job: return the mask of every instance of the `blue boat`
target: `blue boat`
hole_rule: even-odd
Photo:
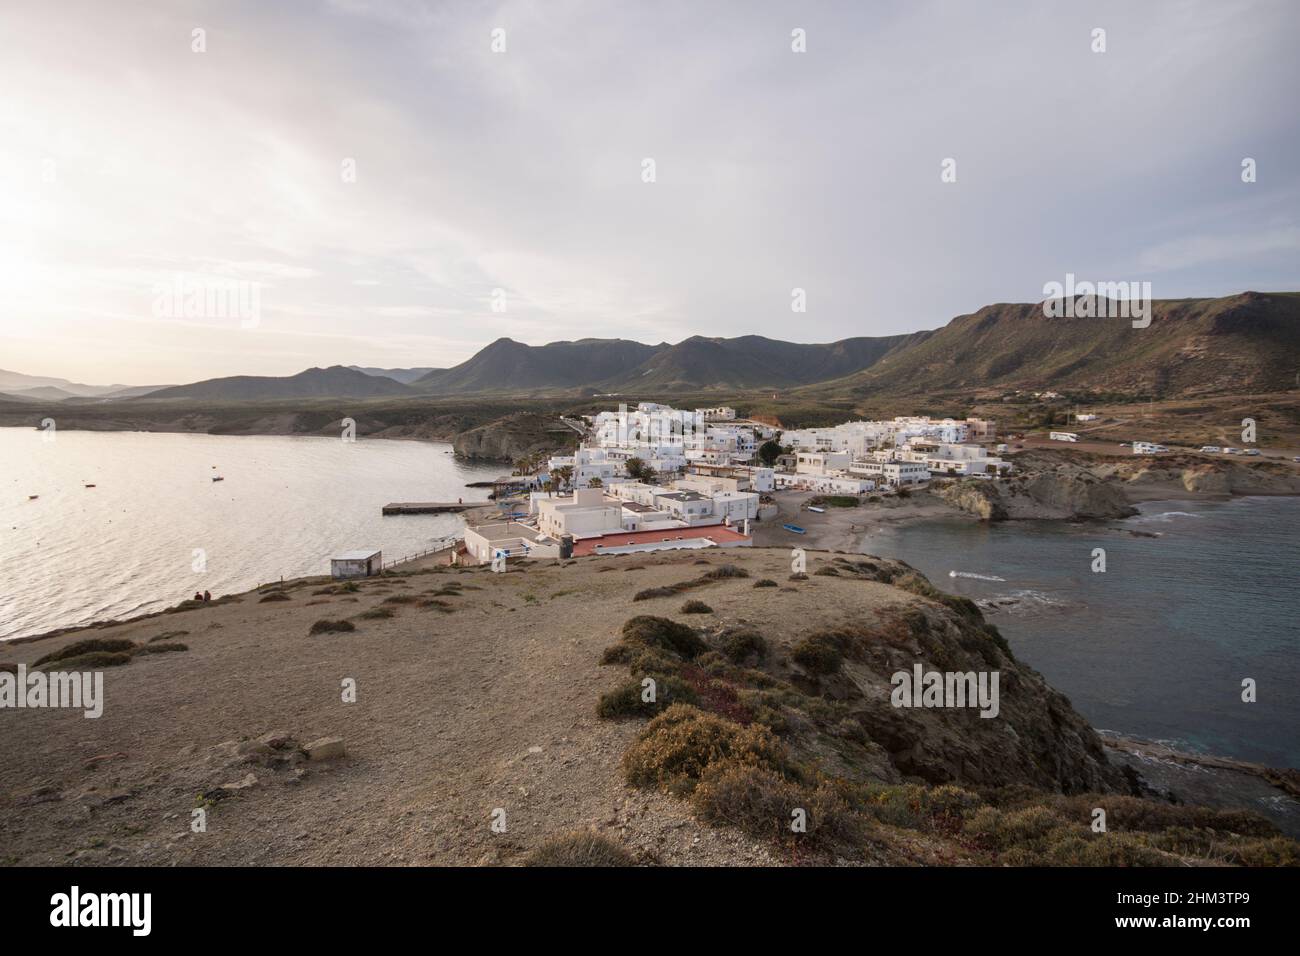
[[[784,524],[783,528],[788,531],[799,534],[804,534],[805,530],[798,526],[791,524]]]

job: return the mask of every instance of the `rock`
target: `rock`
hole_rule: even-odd
[[[346,754],[343,738],[333,737],[319,739],[305,745],[304,749],[310,761],[320,761],[343,758]]]
[[[513,414],[458,434],[453,438],[453,448],[457,457],[505,462],[512,462],[532,454],[564,451],[577,436],[572,430],[567,433],[554,430],[558,423],[554,417],[525,412]]]
[[[240,782],[222,784],[220,789],[224,791],[237,791],[250,788],[257,785],[258,781],[257,777],[253,774],[249,773]]]
[[[296,747],[296,742],[292,736],[286,732],[277,730],[271,731],[257,738],[258,742],[274,750],[282,750]]]

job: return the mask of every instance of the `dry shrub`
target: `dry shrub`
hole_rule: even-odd
[[[638,615],[625,622],[622,629],[622,641],[631,644],[666,650],[689,660],[708,649],[706,643],[692,628],[666,618],[648,615]]]
[[[865,821],[851,810],[847,803],[829,788],[804,786],[793,782],[768,767],[734,762],[724,762],[708,767],[690,798],[692,806],[701,819],[708,823],[733,825],[757,837],[779,840],[795,839],[816,845],[844,841],[859,842],[865,829]],[[798,811],[802,811],[804,831],[799,833],[792,829]]]
[[[737,664],[744,664],[765,659],[769,652],[768,642],[759,632],[751,628],[743,627],[731,629],[722,635],[719,642],[719,649],[727,659]]]
[[[34,662],[33,667],[38,667],[47,663],[63,661],[96,652],[117,653],[131,652],[137,646],[130,640],[122,638],[92,638],[74,642],[58,650],[49,653],[39,658]]]
[[[178,642],[154,642],[137,648],[131,653],[135,656],[156,654],[160,653],[188,651],[188,645]]]
[[[684,614],[709,614],[713,613],[713,609],[702,601],[694,599],[685,602],[679,611]]]
[[[747,727],[684,704],[675,704],[650,721],[624,755],[623,764],[626,780],[636,787],[657,787],[675,792],[690,792],[710,765],[724,761],[737,764],[762,766],[781,771],[788,767],[788,756],[784,746],[767,728]]]
[[[312,635],[335,632],[350,632],[355,631],[355,626],[351,621],[341,620],[320,619],[311,626],[309,633]]]
[[[676,703],[694,704],[698,700],[692,686],[672,675],[657,674],[650,677],[655,681],[655,701],[643,701],[644,688],[642,683],[643,677],[628,681],[601,696],[598,702],[596,710],[598,716],[607,719],[618,719],[638,717],[650,718]]]
[[[624,867],[636,865],[631,855],[615,842],[590,830],[577,830],[549,838],[524,858],[523,865],[533,867]]]

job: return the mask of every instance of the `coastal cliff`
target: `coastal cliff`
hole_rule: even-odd
[[[1013,459],[1016,469],[1009,478],[997,481],[966,479],[943,483],[933,489],[938,498],[963,511],[989,521],[1025,519],[1104,520],[1135,515],[1134,501],[1186,496],[1225,497],[1232,495],[1300,495],[1300,473],[1285,461],[1209,459],[1203,456],[1183,455],[1100,457],[1041,450],[1019,454]]]
[[[466,459],[505,462],[513,462],[532,455],[560,453],[575,446],[578,436],[575,431],[558,423],[556,418],[532,413],[517,413],[456,434],[452,442],[455,455]]]

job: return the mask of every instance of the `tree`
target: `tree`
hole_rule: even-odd
[[[551,476],[556,486],[558,492],[568,485],[572,479],[574,471],[573,466],[566,465],[554,468],[551,472]]]
[[[627,459],[625,466],[628,475],[635,480],[647,482],[653,481],[656,475],[654,469],[647,465],[645,461],[639,457],[634,456]]]
[[[597,477],[592,477],[588,484],[590,488],[603,488],[603,482],[601,478]]]
[[[758,451],[759,458],[766,466],[771,467],[776,463],[777,459],[783,452],[782,447],[776,439],[769,439],[761,445]]]

